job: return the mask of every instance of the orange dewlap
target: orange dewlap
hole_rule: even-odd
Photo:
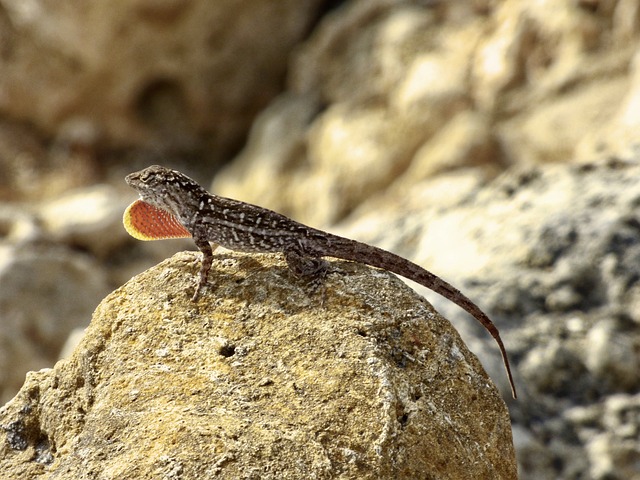
[[[168,212],[152,205],[141,200],[136,200],[130,205],[126,209],[123,216],[123,223],[126,230],[131,236],[137,239],[145,241],[157,240],[175,238],[190,238],[191,234],[179,222],[175,216]]]

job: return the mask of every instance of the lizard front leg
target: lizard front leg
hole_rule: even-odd
[[[212,265],[213,257],[213,252],[217,247],[219,245],[213,245],[205,239],[194,237],[195,243],[203,255],[201,267],[199,273],[199,279],[193,296],[191,300],[196,303],[200,294],[207,283],[209,271]]]

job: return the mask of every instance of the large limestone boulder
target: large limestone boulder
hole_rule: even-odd
[[[69,360],[60,361],[51,369],[31,373],[18,395],[0,410],[0,469],[5,479],[88,478],[146,479],[157,478],[366,479],[467,478],[517,478],[508,411],[496,388],[450,324],[425,301],[394,276],[351,263],[337,262],[322,291],[313,294],[293,276],[278,256],[218,253],[211,275],[215,284],[197,304],[190,301],[200,257],[185,251],[138,276],[106,298],[98,308],[84,338]]]

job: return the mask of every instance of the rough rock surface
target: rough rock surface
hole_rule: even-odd
[[[637,440],[640,429],[640,281],[640,161],[611,161],[576,165],[552,165],[513,169],[482,188],[462,174],[439,178],[362,207],[362,214],[351,220],[347,234],[408,256],[455,283],[489,313],[501,332],[513,362],[520,395],[518,401],[508,401],[514,424],[514,435],[522,479],[639,478],[640,446]],[[507,388],[492,346],[485,340],[485,336],[461,311],[439,297],[424,293],[436,307],[451,320],[503,392]],[[454,203],[456,189],[465,198]],[[395,235],[380,231],[381,224]]]
[[[4,479],[89,478],[145,479],[158,478],[255,478],[266,479],[351,478],[355,479],[406,478],[517,478],[508,412],[495,387],[449,323],[416,294],[391,275],[341,261],[321,294],[312,296],[291,276],[282,260],[274,256],[218,255],[212,273],[217,285],[197,305],[189,301],[199,257],[191,253],[181,253],[138,276],[106,298],[96,311],[85,337],[69,360],[59,361],[54,368],[30,374],[20,393],[0,411],[0,468]]]

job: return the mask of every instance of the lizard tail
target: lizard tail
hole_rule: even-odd
[[[497,328],[491,320],[474,302],[452,285],[420,266],[404,258],[379,248],[339,236],[332,235],[325,238],[324,245],[326,250],[322,252],[322,256],[335,256],[339,253],[338,257],[343,259],[365,264],[386,270],[411,280],[435,292],[458,305],[470,314],[489,332],[496,342],[499,348],[510,386],[513,399],[518,398],[506,350]]]

